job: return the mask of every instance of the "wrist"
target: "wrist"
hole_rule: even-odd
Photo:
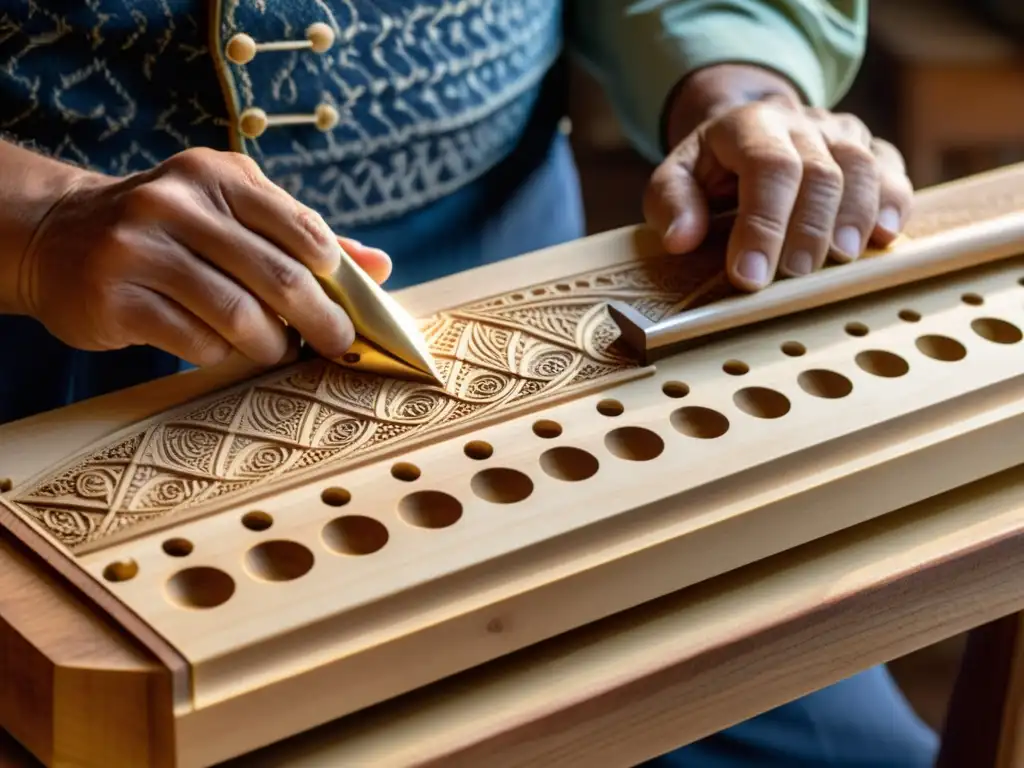
[[[716,64],[695,71],[680,81],[666,102],[662,134],[665,147],[669,151],[704,123],[722,113],[752,102],[769,101],[796,109],[804,104],[799,91],[789,79],[767,68],[745,64]]]
[[[34,238],[49,213],[76,186],[98,174],[46,157],[9,143],[0,142],[0,244],[0,314],[34,315],[29,299],[31,279],[28,258]]]

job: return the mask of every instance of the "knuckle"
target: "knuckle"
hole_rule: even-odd
[[[882,186],[885,194],[889,196],[894,196],[903,199],[909,199],[913,197],[914,191],[913,185],[908,175],[904,172],[889,172],[882,175]]]
[[[220,298],[219,309],[223,317],[223,323],[229,334],[234,338],[244,338],[251,333],[252,328],[256,327],[254,313],[256,311],[255,302],[250,295],[241,290],[232,290],[224,293]]]
[[[850,127],[859,129],[865,127],[863,121],[855,114],[848,112],[838,112],[833,113],[835,118],[838,122]]]
[[[162,215],[169,207],[175,205],[166,184],[161,184],[158,180],[137,186],[126,192],[123,197],[123,213],[133,218],[138,217],[149,217]]]
[[[787,229],[787,222],[773,216],[757,211],[752,211],[744,216],[744,224],[751,232],[761,238],[775,241],[784,237]]]
[[[803,174],[803,165],[798,154],[789,153],[777,148],[754,149],[749,152],[750,159],[757,170],[772,179],[790,183],[801,178]]]
[[[844,187],[844,180],[842,170],[837,163],[823,158],[815,158],[805,161],[803,169],[803,179],[814,188],[816,194],[839,195]]]
[[[316,253],[327,256],[332,252],[327,249],[332,245],[336,245],[336,241],[332,243],[333,239],[329,228],[323,218],[316,212],[303,206],[298,206],[294,215],[294,224],[315,247]]]
[[[225,361],[228,357],[232,348],[222,337],[209,330],[204,330],[191,336],[192,358],[202,367],[217,365]]]
[[[187,176],[202,176],[210,172],[216,165],[220,153],[215,150],[204,147],[198,147],[185,150],[174,155],[162,163],[166,169],[173,173],[180,173]]]
[[[269,182],[259,165],[254,159],[247,155],[239,153],[231,152],[224,155],[234,170],[239,180],[244,184],[253,188],[262,189],[268,186]]]
[[[298,306],[300,302],[309,301],[311,273],[297,262],[289,259],[273,259],[269,264],[270,278],[275,289],[282,298],[287,306]]]
[[[803,217],[794,225],[792,234],[801,240],[822,244],[826,243],[832,238],[832,218],[827,216],[817,216],[812,213]]]
[[[898,150],[894,144],[882,138],[876,137],[872,137],[871,142],[872,149],[877,153],[889,153],[895,157],[898,157],[902,159],[902,153]]]
[[[859,173],[877,173],[877,159],[870,149],[859,144],[847,141],[833,143],[831,151],[838,164],[847,172],[855,171]]]
[[[88,272],[93,278],[105,280],[122,280],[128,275],[135,260],[133,256],[137,250],[137,238],[132,228],[124,223],[119,223],[104,229],[99,233],[93,247],[89,250]]]

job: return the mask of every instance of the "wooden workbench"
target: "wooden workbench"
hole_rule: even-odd
[[[235,761],[239,768],[345,765],[546,766],[630,765],[697,739],[863,670],[1024,608],[1024,468],[1019,468],[670,596]],[[7,543],[0,543],[0,568],[18,570],[26,579],[39,577],[27,560]],[[35,765],[7,739],[0,738],[0,767]],[[708,635],[707,626],[729,626],[729,635]],[[59,610],[83,611],[82,605],[68,601]]]

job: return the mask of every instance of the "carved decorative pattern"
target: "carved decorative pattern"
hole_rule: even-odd
[[[730,290],[720,275],[720,259],[674,258],[603,269],[481,300],[425,319],[421,324],[446,383],[442,388],[354,372],[319,359],[307,361],[159,416],[129,436],[122,435],[15,491],[9,500],[71,549],[130,527],[218,500],[234,497],[318,465],[343,469],[350,463],[417,437],[636,367],[636,362],[617,347],[618,330],[604,308],[610,298],[627,302],[653,319],[724,296]]]

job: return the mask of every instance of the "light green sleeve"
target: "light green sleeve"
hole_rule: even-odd
[[[774,70],[788,78],[812,106],[833,107],[854,81],[863,57],[867,32],[868,0],[567,0],[569,46],[604,87],[630,140],[649,159],[656,162],[664,156],[661,140],[661,119],[666,100],[679,80],[688,73],[715,63],[748,63]]]

